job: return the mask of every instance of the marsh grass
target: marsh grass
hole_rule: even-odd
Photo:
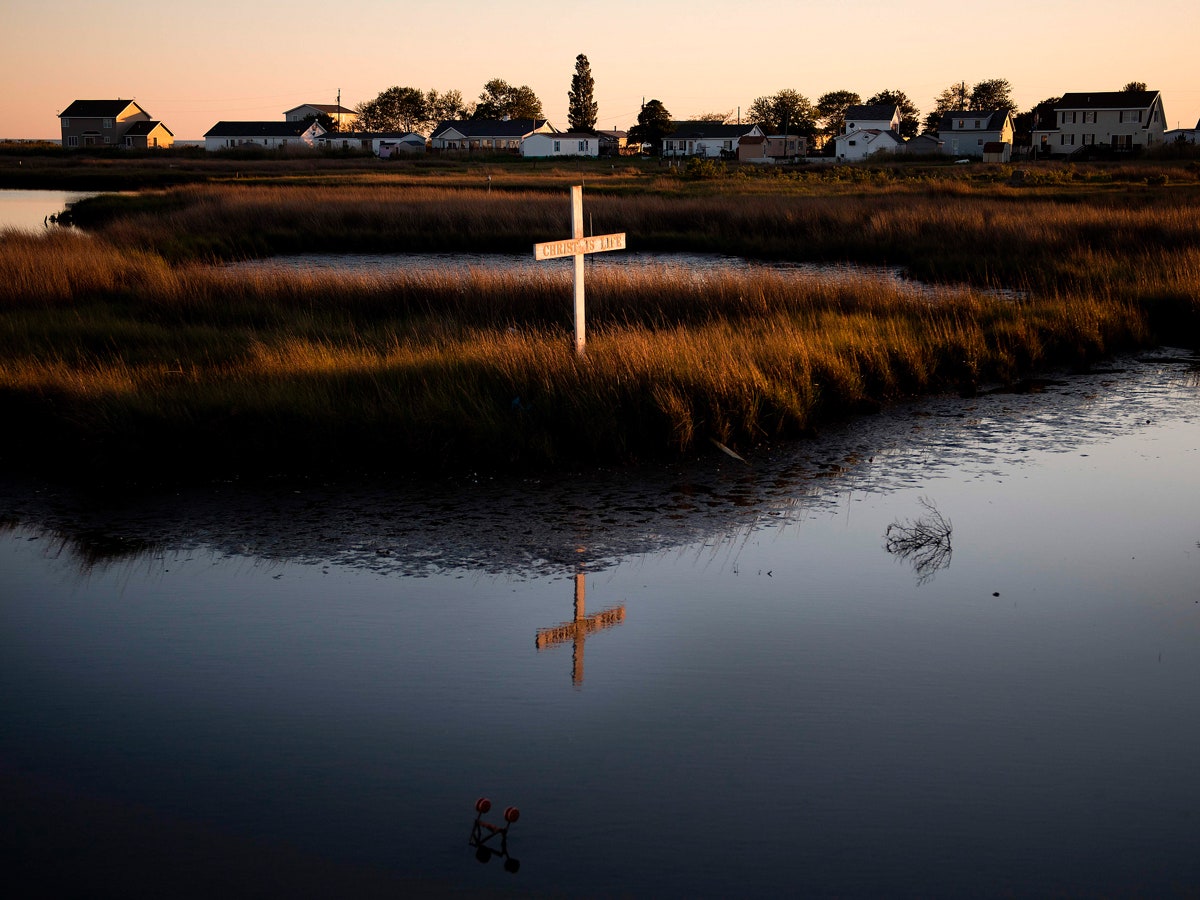
[[[825,421],[928,391],[971,390],[1055,363],[1084,363],[1106,353],[1160,339],[1163,322],[1196,330],[1197,247],[1165,249],[1148,258],[1118,254],[1115,242],[1095,241],[1085,290],[1038,289],[1016,298],[958,284],[919,296],[865,277],[836,282],[730,270],[688,279],[660,269],[598,270],[589,276],[589,344],[582,360],[570,351],[569,273],[551,270],[532,276],[479,271],[410,273],[384,276],[253,273],[192,263],[169,265],[133,222],[118,223],[98,237],[69,233],[0,236],[0,405],[17,440],[2,451],[9,461],[95,476],[265,475],[378,470],[518,468],[663,457],[720,442],[741,451],[762,440],[803,434]],[[1184,246],[1184,222],[1165,216],[1159,234]],[[905,213],[897,208],[864,225],[868,232]],[[241,215],[253,218],[260,205],[252,191]],[[715,206],[700,205],[696,211],[730,219]],[[187,222],[175,219],[166,230],[177,235]],[[546,206],[542,227],[561,212]],[[384,198],[377,215],[395,216]]]

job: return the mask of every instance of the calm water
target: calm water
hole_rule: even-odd
[[[526,890],[535,894],[669,896],[1104,894],[1193,895],[1200,891],[1200,768],[1200,382],[1194,360],[1167,353],[1010,393],[936,401],[887,412],[795,446],[761,450],[744,466],[715,451],[662,471],[402,487],[310,485],[252,491],[227,486],[157,497],[82,498],[57,489],[4,485],[0,564],[0,762],[12,864],[51,885],[128,886],[174,892],[340,893]],[[507,846],[521,870],[479,864],[467,844],[477,796],[522,809]],[[953,525],[949,540],[895,553],[897,528],[932,523],[931,508]]]
[[[7,228],[15,228],[23,230],[44,230],[49,216],[58,214],[64,210],[68,203],[93,195],[88,193],[52,190],[20,190],[0,189],[0,230]]]

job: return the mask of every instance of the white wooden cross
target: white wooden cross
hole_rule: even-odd
[[[582,201],[582,185],[571,186],[572,225],[573,234],[571,239],[534,244],[535,259],[540,261],[574,255],[574,301],[575,347],[576,355],[583,355],[585,348],[584,256],[589,253],[626,249],[626,237],[625,232],[598,236],[584,237]]]

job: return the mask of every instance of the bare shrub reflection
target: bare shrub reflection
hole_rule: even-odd
[[[885,533],[885,545],[887,552],[910,562],[918,578],[917,584],[926,584],[939,571],[949,566],[952,554],[951,536],[953,529],[952,523],[942,515],[933,502],[926,497],[920,497],[919,502],[927,513],[913,520],[897,521],[889,525]]]

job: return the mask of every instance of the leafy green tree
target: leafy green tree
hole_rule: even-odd
[[[544,119],[541,101],[528,85],[513,86],[500,78],[493,78],[485,84],[471,118],[495,120],[507,118],[514,119]]]
[[[795,90],[784,89],[773,95],[756,98],[749,108],[748,119],[757,124],[768,134],[784,133],[811,136],[817,132],[816,111],[809,99]]]
[[[637,124],[629,130],[628,136],[629,142],[643,144],[647,143],[652,145],[652,152],[656,154],[661,151],[661,140],[675,129],[669,112],[659,100],[653,99],[644,104],[638,116]]]
[[[355,109],[359,129],[365,131],[414,131],[428,119],[425,94],[416,88],[393,86],[380,93],[376,98],[360,103]]]
[[[431,129],[444,121],[458,120],[465,117],[467,112],[461,92],[454,89],[439,93],[436,89],[430,89],[425,97],[427,119],[424,124]]]
[[[921,123],[919,110],[903,91],[896,90],[885,90],[877,93],[865,101],[867,105],[894,105],[899,108],[900,116],[899,132],[902,137],[911,138],[916,136]]]
[[[1143,92],[1148,90],[1146,82],[1132,81],[1126,84],[1121,88],[1121,92],[1133,93],[1134,92]]]
[[[1004,110],[1012,111],[1016,109],[1016,105],[1012,97],[1012,89],[1010,83],[1005,79],[996,78],[982,81],[972,87],[970,98],[970,109],[977,111]]]
[[[832,138],[841,132],[844,126],[846,114],[849,107],[862,104],[861,96],[853,91],[840,90],[825,93],[818,98],[816,109],[819,124],[822,132],[828,138]]]
[[[568,93],[568,121],[571,131],[594,131],[598,114],[598,105],[594,98],[594,81],[587,56],[580,53],[576,58],[575,70]]]
[[[938,133],[943,116],[948,112],[968,109],[969,102],[969,92],[964,81],[947,87],[934,98],[934,107],[926,116],[923,121],[923,130],[928,133],[934,134]]]

